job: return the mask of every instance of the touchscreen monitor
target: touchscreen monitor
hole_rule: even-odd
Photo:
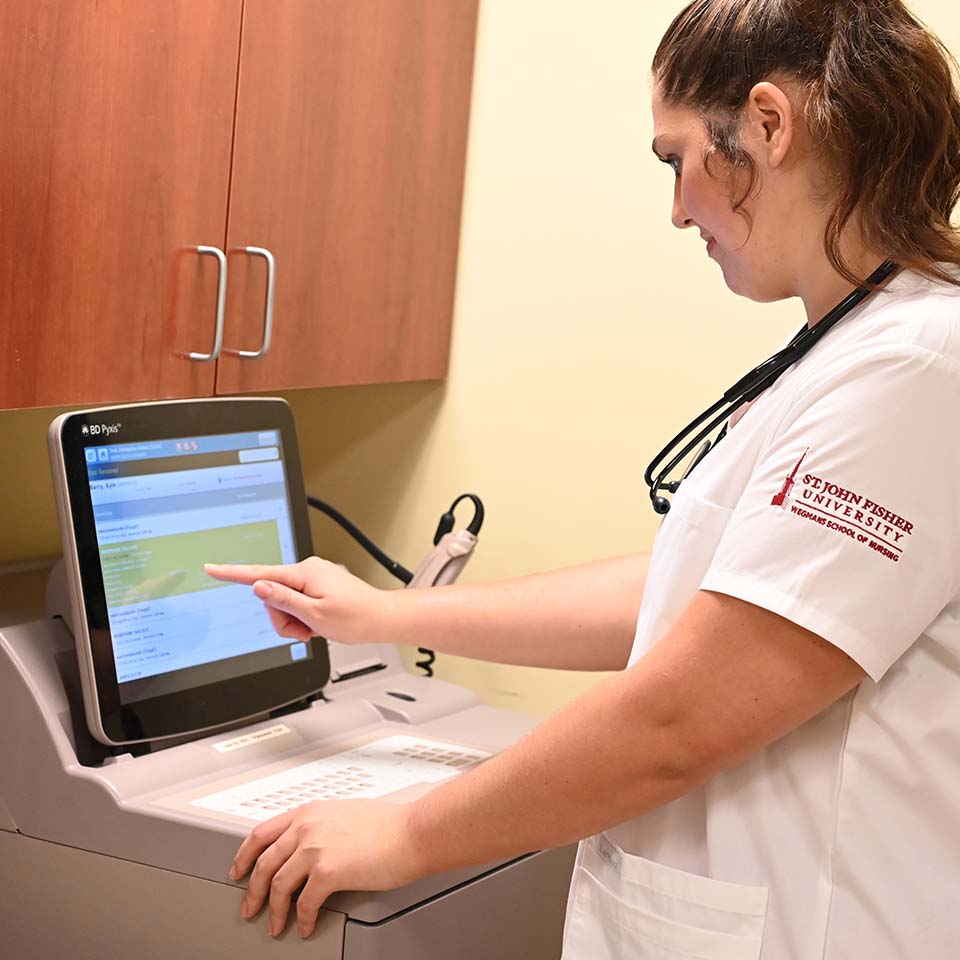
[[[51,447],[72,596],[88,726],[95,737],[108,744],[152,740],[208,729],[262,713],[320,690],[329,677],[326,645],[321,639],[297,643],[276,634],[263,606],[249,587],[215,581],[203,572],[204,562],[290,564],[312,553],[293,419],[285,402],[277,400],[199,400],[111,408],[63,415],[51,427]]]

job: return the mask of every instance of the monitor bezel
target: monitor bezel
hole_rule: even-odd
[[[70,413],[58,419],[57,440],[62,484],[69,520],[61,529],[73,542],[64,545],[72,578],[77,649],[87,690],[85,700],[88,727],[97,739],[113,746],[201,734],[270,712],[318,693],[328,683],[330,667],[326,641],[318,637],[310,640],[311,656],[289,664],[124,704],[120,697],[85,456],[85,447],[233,433],[278,430],[281,436],[286,486],[298,561],[313,555],[312,542],[294,419],[287,402],[277,398],[219,399],[175,401],[101,408]],[[116,435],[83,434],[82,429],[120,423]]]

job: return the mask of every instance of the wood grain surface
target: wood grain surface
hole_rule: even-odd
[[[190,362],[184,354],[211,349],[216,291],[216,263],[189,250],[195,243],[223,246],[240,33],[241,0],[33,0],[0,4],[0,395],[0,408],[100,402],[210,394],[216,365]]]
[[[262,334],[265,270],[263,262],[234,251],[248,245],[268,247],[278,260],[274,348],[263,360],[243,360],[227,354],[219,364],[217,392],[226,392],[440,378],[446,374],[455,280],[478,0],[246,0],[245,7],[228,235],[231,274],[226,349],[257,350]]]

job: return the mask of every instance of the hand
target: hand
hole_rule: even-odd
[[[383,640],[383,630],[390,622],[394,591],[376,589],[337,565],[316,556],[295,564],[268,566],[261,565],[205,564],[205,573],[219,580],[253,585],[255,595],[264,602],[275,630],[282,636],[305,641],[316,635],[342,643],[362,643]]]
[[[339,890],[387,890],[402,886],[420,877],[409,821],[410,805],[399,805],[377,800],[350,800],[342,801],[314,801],[258,825],[239,848],[229,874],[236,881],[252,871],[240,915],[247,919],[254,917],[269,897],[268,933],[277,937],[285,927],[293,893],[304,884],[297,903],[297,920],[300,937],[309,937],[316,923],[318,911],[328,896]]]

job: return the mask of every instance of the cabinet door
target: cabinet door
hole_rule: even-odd
[[[0,4],[0,402],[2,408],[212,394],[216,364],[190,361],[189,352],[208,353],[213,344],[217,286],[217,260],[196,255],[195,244],[223,247],[239,46],[241,0],[17,0]]]
[[[225,351],[218,368],[218,391],[225,392],[438,378],[447,373],[478,0],[246,0],[245,7],[229,222],[230,272]],[[276,258],[275,326],[271,351],[261,359],[241,359],[235,351],[257,352],[262,342],[267,260],[239,252],[248,246],[269,248]]]

